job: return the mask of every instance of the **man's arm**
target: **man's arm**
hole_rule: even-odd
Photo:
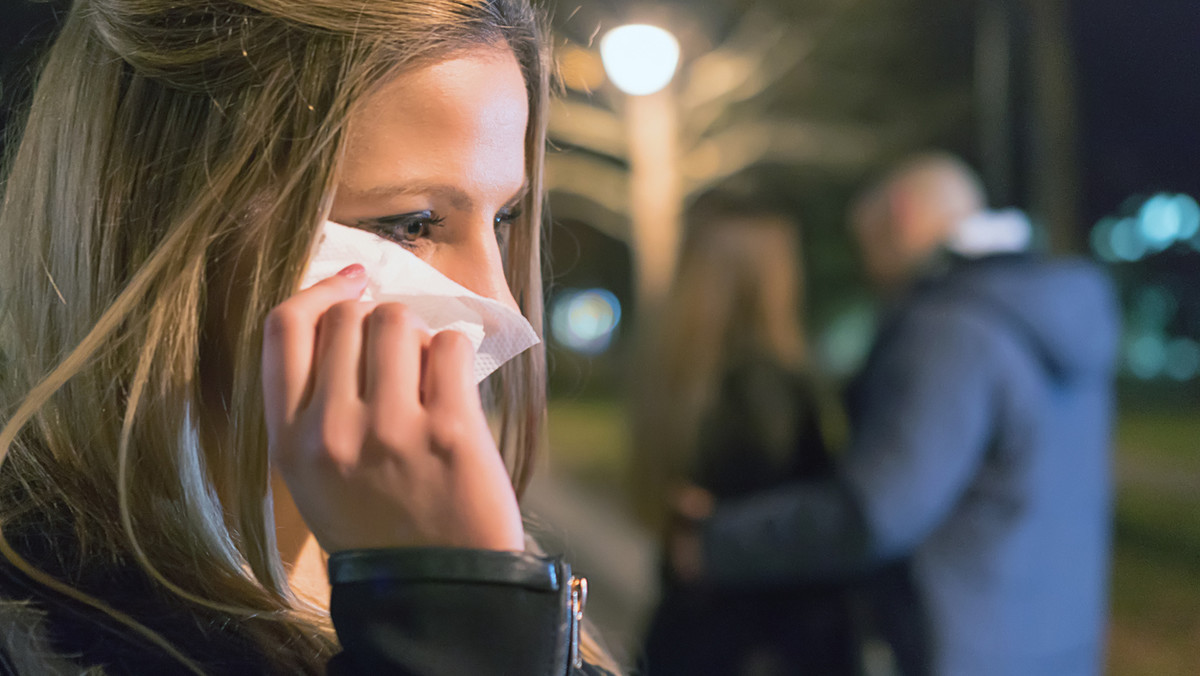
[[[854,574],[908,553],[946,518],[972,480],[989,445],[996,399],[995,329],[983,319],[946,307],[924,309],[911,316],[865,381],[865,399],[839,479],[790,485],[755,497],[718,506],[703,530],[703,569],[706,577],[718,583],[744,585],[813,581]]]

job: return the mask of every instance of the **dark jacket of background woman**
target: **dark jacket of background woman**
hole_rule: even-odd
[[[653,621],[647,644],[647,660],[652,674],[741,674],[753,668],[780,674],[848,674],[857,670],[857,644],[845,588],[839,585],[796,585],[737,588],[683,583],[665,572],[663,600]],[[695,484],[711,492],[718,501],[750,495],[796,480],[827,476],[833,470],[817,425],[817,412],[811,389],[800,375],[768,360],[752,359],[730,369],[722,383],[717,402],[701,426]]]
[[[719,502],[752,496],[791,482],[830,476],[833,469],[818,426],[818,411],[811,383],[804,375],[804,340],[800,326],[799,251],[796,227],[790,220],[763,209],[759,204],[722,193],[702,198],[693,209],[672,294],[662,316],[657,373],[644,394],[642,440],[636,467],[650,503],[657,497],[666,506],[656,526],[665,533],[666,549],[661,604],[652,618],[646,644],[648,673],[660,676],[679,674],[841,674],[857,672],[857,642],[846,590],[840,585],[717,585],[688,579],[672,567],[671,543],[675,534],[689,526],[674,489],[685,484]]]

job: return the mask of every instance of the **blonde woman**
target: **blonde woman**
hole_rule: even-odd
[[[665,532],[663,599],[651,622],[646,647],[648,672],[657,676],[704,674],[851,674],[858,666],[845,591],[837,587],[762,584],[730,587],[707,583],[689,564],[698,557],[687,549],[700,546],[695,523],[712,509],[712,504],[760,496],[787,482],[828,475],[833,469],[819,430],[815,400],[806,369],[805,343],[801,326],[800,252],[797,227],[790,219],[755,200],[734,193],[714,192],[701,197],[690,211],[688,234],[661,327],[661,371],[654,375],[659,387],[647,405],[655,411],[655,435],[639,455],[643,480],[651,476],[657,485],[644,487],[645,494],[673,498],[659,508],[658,526]]]
[[[528,549],[516,498],[527,480],[544,407],[542,353],[532,349],[504,367],[491,388],[501,439],[494,441],[471,371],[472,345],[456,332],[430,336],[419,319],[398,303],[360,303],[364,269],[354,265],[304,291],[296,292],[320,226],[327,219],[389,236],[465,287],[521,310],[536,327],[541,321],[539,230],[549,63],[538,17],[524,0],[76,0],[46,61],[6,179],[0,223],[3,287],[0,512],[1,667],[17,673],[198,673],[597,674],[602,657],[579,632],[581,589],[564,563]]]

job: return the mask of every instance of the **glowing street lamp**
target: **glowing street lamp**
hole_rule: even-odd
[[[659,91],[671,81],[679,62],[680,52],[679,43],[671,33],[659,27],[643,24],[632,24],[618,27],[610,31],[601,39],[600,46],[601,58],[608,77],[621,91],[634,96],[648,95]]]
[[[608,32],[600,41],[601,59],[610,81],[628,96],[622,107],[629,146],[629,183],[632,251],[634,260],[639,330],[644,330],[652,321],[669,285],[674,269],[681,229],[682,195],[678,151],[678,109],[670,83],[680,62],[680,44],[668,31],[651,25],[633,24],[619,27]]]

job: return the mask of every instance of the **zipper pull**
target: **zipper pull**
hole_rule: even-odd
[[[581,636],[581,629],[588,592],[588,580],[584,577],[572,576],[570,583],[570,605],[569,610],[571,614],[570,653],[571,664],[575,670],[583,667],[583,659],[580,648]]]

